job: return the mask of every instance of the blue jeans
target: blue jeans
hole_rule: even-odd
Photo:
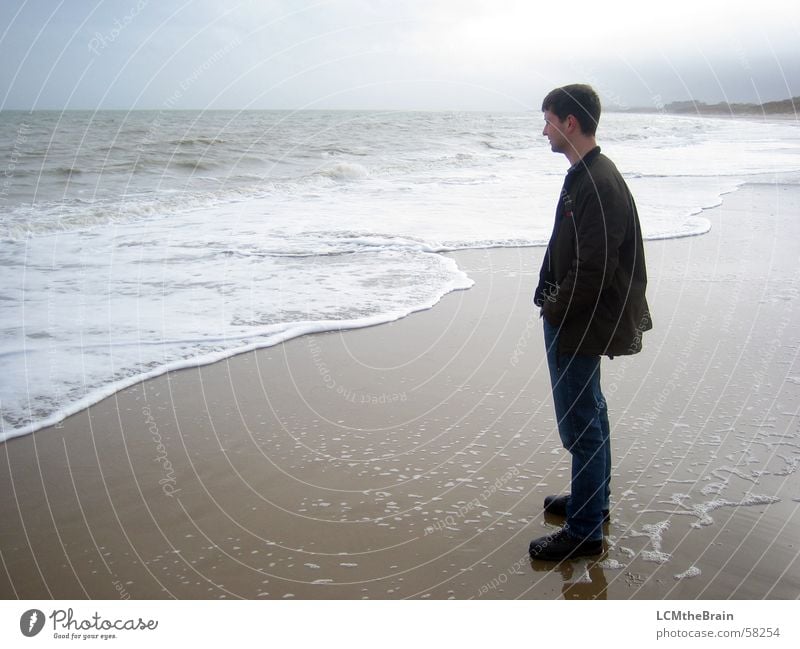
[[[580,354],[558,354],[558,328],[553,326],[544,319],[544,335],[558,430],[563,445],[572,455],[571,493],[567,506],[567,530],[576,536],[589,539],[602,539],[603,509],[609,509],[611,463],[610,432],[606,402],[600,387],[600,357]]]

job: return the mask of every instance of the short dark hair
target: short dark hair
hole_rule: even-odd
[[[584,84],[572,84],[554,89],[544,98],[542,105],[542,111],[549,111],[554,114],[563,122],[569,115],[573,115],[578,121],[582,132],[587,135],[595,135],[601,112],[600,99],[592,87]]]

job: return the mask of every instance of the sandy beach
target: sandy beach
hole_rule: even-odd
[[[542,498],[568,489],[569,459],[555,431],[540,321],[531,301],[543,248],[520,248],[462,251],[451,255],[476,283],[473,288],[448,294],[437,306],[385,326],[303,337],[212,365],[167,374],[125,390],[51,428],[0,445],[0,596],[6,598],[487,599],[727,599],[797,598],[800,593],[800,303],[800,187],[766,184],[745,186],[702,215],[712,221],[712,231],[699,237],[648,242],[649,298],[655,323],[639,356],[603,361],[604,386],[611,414],[614,467],[607,553],[598,559],[552,564],[528,559],[528,542],[562,522],[541,514]]]

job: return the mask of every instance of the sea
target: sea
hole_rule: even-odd
[[[309,333],[362,327],[391,321],[434,306],[447,293],[471,288],[473,282],[446,250],[546,245],[552,226],[555,206],[568,162],[548,149],[540,113],[337,111],[166,111],[0,112],[0,380],[0,442],[51,425],[125,387],[171,370],[194,367]],[[597,139],[624,175],[637,201],[644,236],[649,240],[701,235],[711,228],[703,213],[748,181],[800,183],[800,122],[789,119],[744,119],[610,113],[602,117]]]

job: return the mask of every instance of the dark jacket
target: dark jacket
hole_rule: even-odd
[[[615,165],[596,147],[568,171],[556,213],[556,221],[540,273],[540,280],[534,298],[535,304],[542,307],[542,314],[552,325],[559,326],[559,352],[614,356],[638,353],[642,349],[642,333],[653,328],[645,295],[647,280],[643,245],[637,211],[632,195]]]

